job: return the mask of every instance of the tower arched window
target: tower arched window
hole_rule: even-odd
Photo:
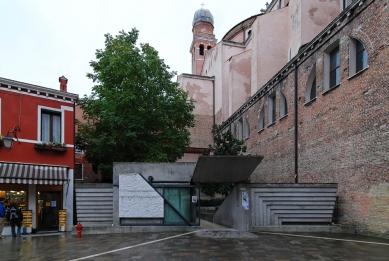
[[[281,92],[280,103],[280,118],[285,117],[288,113],[287,103],[285,95]]]
[[[212,48],[209,44],[207,47],[207,50],[210,50]]]
[[[263,130],[265,125],[264,116],[265,116],[264,113],[264,107],[262,107],[261,111],[260,109],[259,121],[258,128],[258,132],[262,131]]]
[[[354,38],[350,38],[350,60],[349,58],[350,65],[349,63],[350,69],[350,76],[352,76],[362,70],[368,67],[368,57],[367,52],[364,45],[360,40]]]
[[[244,124],[245,122],[244,127],[244,139],[248,139],[250,136],[250,128],[249,123],[247,119],[245,119]]]
[[[307,103],[315,99],[316,97],[316,87],[317,89],[316,82],[316,63],[313,67],[307,82],[305,97],[305,103]]]
[[[340,83],[340,54],[339,41],[336,41],[330,45],[326,50],[324,53],[324,71],[323,92],[325,92],[339,85]]]
[[[269,112],[268,110],[269,116],[269,122],[268,124],[270,125],[276,122],[276,94],[274,91],[274,93],[270,95],[268,100],[268,104]]]
[[[242,118],[240,119],[239,120],[237,124],[237,139],[242,140],[243,140],[243,120]]]
[[[199,55],[204,55],[204,45],[201,44],[199,47]]]

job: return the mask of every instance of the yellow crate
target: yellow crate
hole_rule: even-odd
[[[25,224],[23,223],[22,227],[28,228],[32,228],[32,224]]]
[[[66,218],[59,218],[59,222],[62,222],[60,221],[65,222],[66,222]]]

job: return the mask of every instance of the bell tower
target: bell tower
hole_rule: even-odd
[[[201,74],[202,68],[204,63],[205,57],[207,51],[215,46],[217,42],[213,33],[214,28],[213,23],[214,25],[213,17],[210,11],[206,9],[201,8],[195,12],[192,25],[193,40],[190,48],[190,52],[192,57],[192,74],[199,75]]]

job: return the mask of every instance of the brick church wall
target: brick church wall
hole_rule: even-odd
[[[359,231],[366,234],[389,236],[389,90],[389,7],[384,1],[364,1],[363,5],[357,8],[351,16],[345,18],[298,61],[298,178],[300,183],[338,183],[340,222],[357,225]],[[249,153],[263,155],[264,159],[250,178],[251,183],[293,183],[295,178],[294,167],[294,69],[289,69],[287,73],[260,99],[235,120],[233,127],[242,116],[249,121],[250,137],[245,141]],[[339,40],[341,85],[323,93],[324,53],[328,47]],[[350,77],[349,72],[349,60],[350,36],[358,39],[364,44],[368,54],[368,68]],[[305,96],[306,88],[309,76],[316,67],[317,98],[306,105]],[[268,111],[269,97],[275,93],[277,102],[276,122],[269,126]],[[280,92],[286,95],[288,114],[280,120]],[[258,132],[259,110],[265,107],[265,129]]]

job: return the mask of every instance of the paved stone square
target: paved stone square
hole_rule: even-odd
[[[298,261],[313,260],[347,260],[360,261],[389,260],[389,240],[352,234],[292,234],[270,233],[251,233],[222,228],[212,229],[204,228],[195,232],[147,233],[88,235],[79,238],[72,236],[68,233],[42,236],[25,236],[17,238],[8,237],[0,240],[0,247],[1,251],[0,260],[94,260],[188,260],[219,260],[223,261],[234,260],[260,260],[285,261],[294,260]]]

